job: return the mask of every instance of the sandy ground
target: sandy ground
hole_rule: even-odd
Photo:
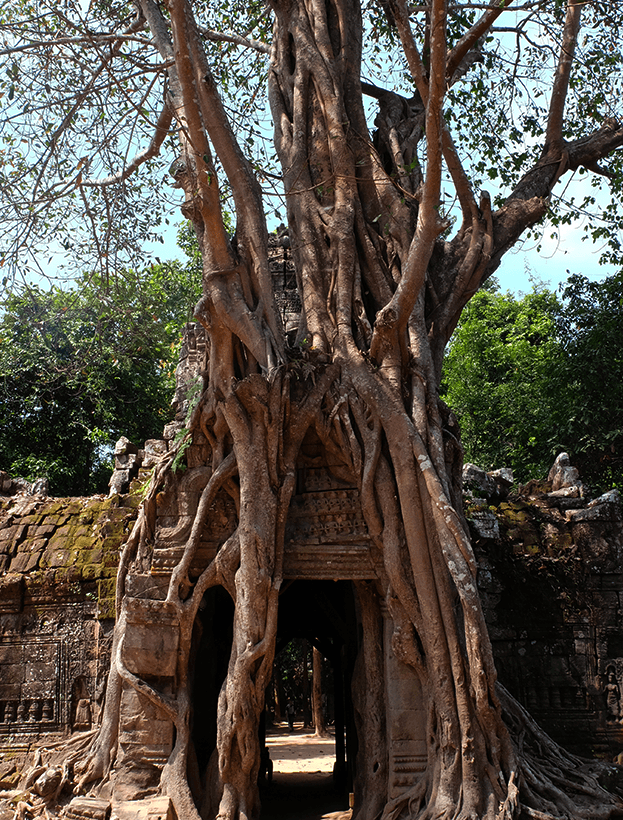
[[[273,773],[316,772],[332,772],[335,759],[335,742],[333,737],[318,738],[311,734],[307,734],[300,724],[295,724],[294,733],[289,733],[285,724],[279,727],[279,734],[268,734],[266,742],[273,765]]]
[[[306,732],[300,723],[295,723],[294,733],[289,733],[287,724],[282,724],[269,732],[266,741],[273,764],[273,781],[261,788],[262,811],[260,820],[350,820],[352,813],[348,808],[347,797],[336,789],[332,775],[335,758],[334,737],[318,738]]]

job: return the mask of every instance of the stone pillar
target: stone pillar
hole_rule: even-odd
[[[407,791],[414,783],[418,774],[424,771],[427,761],[426,736],[426,718],[419,681],[413,671],[396,657],[391,647],[391,640],[394,627],[393,620],[383,605],[385,661],[385,678],[387,713],[387,747],[389,751],[389,779],[388,798],[392,799]]]
[[[121,700],[119,746],[117,762],[118,773],[115,779],[115,795],[118,800],[131,800],[140,798],[158,785],[161,771],[172,750],[173,740],[173,725],[164,712],[147,697],[125,682]],[[154,689],[165,694],[172,693],[176,672],[179,626],[174,608],[161,601],[126,598],[127,626],[123,650],[123,661],[130,672],[147,681]]]

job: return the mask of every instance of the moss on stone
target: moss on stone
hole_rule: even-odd
[[[97,602],[98,606],[97,613],[97,618],[101,620],[109,619],[115,617],[115,599],[116,577],[98,580],[97,585]]]

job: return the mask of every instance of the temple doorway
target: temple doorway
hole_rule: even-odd
[[[310,820],[346,816],[353,787],[357,742],[351,691],[351,682],[358,649],[358,635],[355,596],[352,583],[348,581],[291,580],[285,583],[280,597],[278,634],[273,677],[266,697],[266,749],[271,758],[272,779],[265,772],[262,784],[262,820],[287,820],[304,816]],[[320,707],[326,732],[325,736],[315,737],[314,715]],[[314,668],[321,678],[314,681]],[[314,710],[314,683],[316,688],[316,702]]]
[[[268,771],[263,767],[260,778],[261,820],[285,820],[299,816],[296,810],[289,816],[291,806],[305,806],[311,820],[335,813],[335,820],[347,810],[355,781],[358,744],[352,690],[353,673],[360,647],[361,625],[358,616],[356,585],[351,581],[293,579],[284,581],[279,600],[279,619],[273,679],[266,693],[266,707],[258,729],[261,742],[273,761],[290,760],[285,771],[274,770],[272,778],[266,777]],[[234,607],[229,595],[221,586],[208,589],[202,602],[195,627],[193,661],[194,690],[192,728],[198,778],[205,771],[216,745],[216,725],[218,694],[226,677],[232,643]],[[313,653],[316,649],[323,661],[321,702],[328,736],[315,739],[312,721]],[[291,732],[286,707],[289,699],[295,703]]]

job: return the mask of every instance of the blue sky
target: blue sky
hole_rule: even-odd
[[[572,273],[582,274],[593,281],[599,281],[619,270],[612,265],[599,265],[600,247],[589,240],[583,241],[585,234],[583,230],[584,221],[580,220],[574,224],[562,226],[558,238],[552,239],[550,235],[553,229],[547,226],[542,227],[542,239],[523,239],[506,254],[495,275],[503,292],[508,290],[516,294],[531,291],[533,278],[555,290]],[[146,247],[146,255],[157,256],[163,261],[174,258],[185,258],[176,244],[176,228],[171,226],[165,236],[165,244],[153,243]]]
[[[502,291],[509,290],[514,293],[527,292],[531,289],[531,276],[554,289],[568,278],[569,274],[581,274],[593,281],[600,281],[616,272],[618,268],[612,265],[599,265],[599,259],[601,254],[600,246],[592,243],[590,239],[582,240],[584,222],[580,220],[576,224],[564,226],[557,238],[550,238],[551,228],[543,227],[541,240],[527,239],[520,242],[506,254],[496,274]]]

